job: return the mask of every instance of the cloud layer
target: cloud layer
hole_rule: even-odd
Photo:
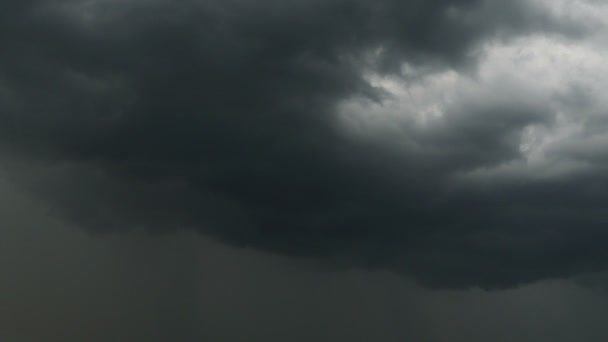
[[[603,64],[602,5],[588,1],[517,1],[506,3],[497,0],[395,1],[334,0],[330,1],[183,1],[37,1],[5,1],[0,7],[0,41],[6,51],[0,57],[0,150],[11,179],[47,201],[55,213],[98,231],[193,229],[222,241],[297,256],[318,258],[334,265],[388,269],[413,276],[431,287],[507,287],[540,279],[575,275],[605,268],[606,184],[606,103],[601,97],[608,72]]]

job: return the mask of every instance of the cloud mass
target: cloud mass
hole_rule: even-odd
[[[425,285],[444,288],[465,287],[503,288],[550,278],[562,278],[605,269],[608,258],[605,246],[608,217],[604,209],[607,198],[608,103],[601,97],[606,88],[604,5],[585,0],[540,1],[457,0],[407,1],[332,0],[328,1],[169,0],[7,1],[0,4],[0,147],[4,166],[12,181],[47,202],[53,213],[93,231],[120,232],[142,228],[155,233],[189,229],[232,245],[245,246],[349,267],[383,269],[412,276]]]

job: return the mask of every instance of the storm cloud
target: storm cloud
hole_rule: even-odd
[[[590,1],[501,1],[495,0],[369,1],[365,0],[295,1],[201,0],[59,1],[4,1],[0,8],[0,148],[10,180],[46,202],[53,214],[69,220],[90,231],[119,233],[139,229],[154,233],[190,229],[225,243],[316,260],[337,267],[384,269],[412,276],[427,286],[503,288],[550,278],[561,278],[603,270],[608,262],[606,247],[608,216],[603,208],[608,196],[606,172],[607,105],[601,96],[606,88],[604,6]]]

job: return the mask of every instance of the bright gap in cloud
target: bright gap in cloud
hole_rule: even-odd
[[[339,105],[339,116],[342,124],[349,133],[360,137],[390,139],[393,144],[410,146],[435,134],[439,127],[454,131],[463,125],[489,124],[513,113],[505,113],[504,108],[515,112],[521,108],[548,108],[548,113],[543,120],[521,120],[521,125],[516,127],[518,143],[522,158],[479,169],[468,170],[467,175],[477,177],[522,177],[533,169],[537,175],[555,176],[593,167],[600,161],[591,151],[608,150],[608,139],[597,125],[605,123],[608,128],[608,116],[599,109],[608,106],[602,95],[608,87],[608,65],[605,61],[605,51],[584,41],[572,41],[544,36],[528,36],[516,40],[491,42],[483,45],[479,67],[471,73],[449,69],[443,70],[430,70],[407,63],[403,64],[401,76],[385,76],[370,70],[365,73],[366,81],[387,95],[380,101],[374,102],[359,98],[350,98]],[[485,107],[485,115],[471,116],[465,112]]]

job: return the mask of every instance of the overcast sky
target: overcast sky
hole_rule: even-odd
[[[592,0],[2,0],[0,12],[0,339],[23,341],[449,341],[607,341],[608,329],[601,318],[608,314],[608,210],[608,101],[604,95],[608,89],[608,5]]]

